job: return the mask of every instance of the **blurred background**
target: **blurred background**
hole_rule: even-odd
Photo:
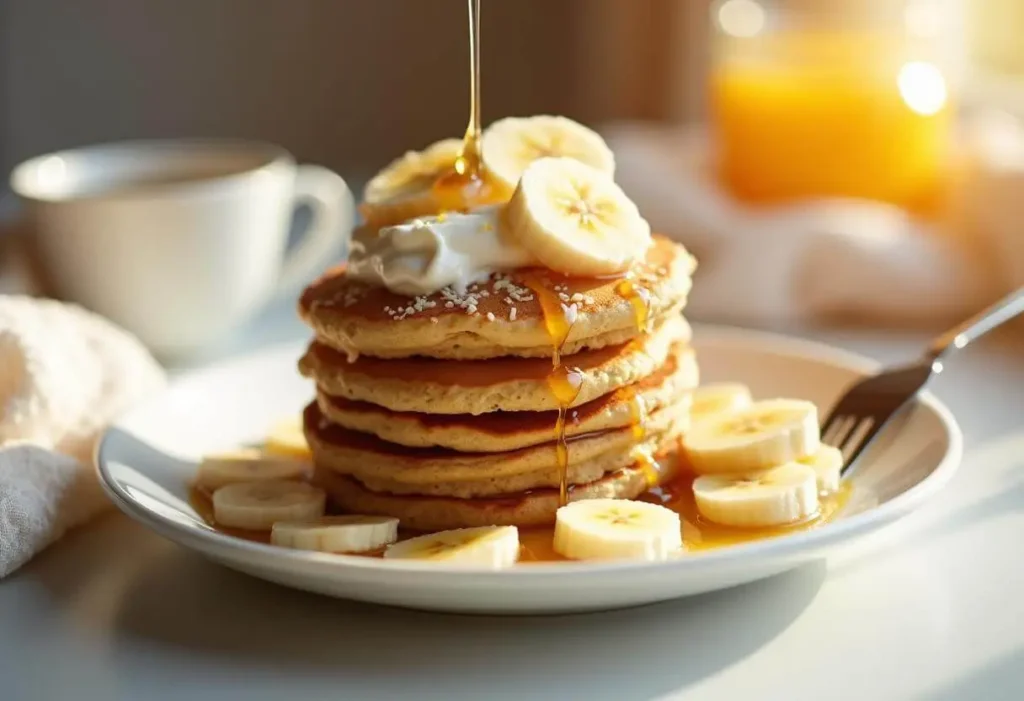
[[[400,152],[464,130],[467,93],[466,6],[462,0],[15,0],[0,0],[0,162],[7,169],[28,156],[74,145],[138,137],[231,136],[265,139],[284,145],[302,160],[313,160],[348,174],[370,174]],[[701,73],[707,8],[702,0],[485,0],[482,16],[485,120],[512,114],[561,113],[592,123],[615,118],[683,119],[697,114],[700,89],[690,78]]]
[[[688,243],[703,260],[693,311],[696,316],[757,325],[858,318],[880,323],[938,323],[963,314],[1024,281],[1024,243],[1014,231],[1024,215],[1024,138],[1018,123],[1024,111],[1024,1],[1014,0],[482,0],[484,123],[509,115],[561,113],[601,129],[619,156],[618,178],[657,228]],[[0,163],[7,171],[26,158],[58,149],[130,138],[237,137],[280,143],[301,161],[325,165],[358,186],[397,154],[463,131],[467,109],[466,2],[458,0],[0,0]]]
[[[254,137],[281,143],[303,160],[312,159],[344,172],[371,172],[400,151],[462,130],[466,108],[465,6],[457,0],[0,0],[0,162],[6,170],[31,155],[74,145],[137,137],[218,136]],[[710,0],[486,0],[482,14],[485,118],[542,112],[562,113],[592,124],[620,118],[688,122],[704,115],[706,76],[714,27]],[[1024,111],[1024,4],[1018,0],[962,0],[964,50],[978,95]]]

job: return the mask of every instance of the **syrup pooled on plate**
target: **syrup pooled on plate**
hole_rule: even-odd
[[[819,513],[812,518],[796,524],[771,528],[745,529],[727,527],[712,523],[700,516],[693,495],[692,486],[693,476],[685,472],[662,486],[652,488],[636,499],[667,507],[680,515],[685,552],[705,551],[768,539],[821,527],[831,522],[846,504],[852,491],[849,483],[845,483],[838,492],[821,498]],[[568,561],[552,549],[553,530],[549,528],[520,528],[521,555],[520,563],[538,562]]]
[[[845,481],[838,492],[821,497],[819,513],[811,519],[795,524],[770,528],[748,529],[733,528],[710,523],[698,513],[692,490],[693,475],[683,471],[680,475],[660,487],[654,487],[637,498],[667,507],[681,516],[684,548],[687,552],[698,552],[748,543],[818,528],[831,522],[842,510],[849,499],[853,487]],[[553,527],[540,528],[520,528],[520,563],[568,561],[553,550]],[[224,527],[216,524],[210,494],[194,486],[190,491],[190,500],[197,513],[209,525],[224,534],[260,543],[270,543],[270,531],[251,531]],[[422,535],[417,532],[401,530],[399,540]],[[382,551],[362,554],[371,557],[381,557]],[[661,460],[674,459],[670,455]]]

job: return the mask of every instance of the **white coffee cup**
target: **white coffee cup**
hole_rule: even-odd
[[[351,193],[340,175],[319,166],[298,165],[286,150],[269,144],[216,140],[131,141],[41,155],[14,168],[11,187],[26,203],[30,235],[50,286],[58,296],[82,304],[132,331],[156,353],[170,357],[190,355],[222,340],[275,295],[296,293],[299,287],[326,264],[353,225],[354,209]],[[313,214],[308,230],[292,249],[287,251],[289,227],[296,206],[308,203]]]

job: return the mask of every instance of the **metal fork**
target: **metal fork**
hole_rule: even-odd
[[[932,376],[943,372],[943,358],[953,351],[961,349],[997,326],[1024,312],[1024,288],[1021,288],[934,340],[920,360],[910,365],[885,371],[855,383],[840,397],[822,426],[822,439],[824,443],[837,447],[844,453],[844,465],[842,471],[844,476],[865,449],[888,423],[920,390]]]

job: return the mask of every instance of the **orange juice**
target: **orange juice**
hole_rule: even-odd
[[[934,62],[917,59],[894,38],[866,33],[836,32],[781,32],[748,40],[747,45],[720,58],[710,78],[712,119],[717,139],[719,176],[738,197],[754,203],[769,203],[809,197],[836,196],[881,200],[918,210],[930,209],[940,193],[949,155],[952,112],[945,76]]]

